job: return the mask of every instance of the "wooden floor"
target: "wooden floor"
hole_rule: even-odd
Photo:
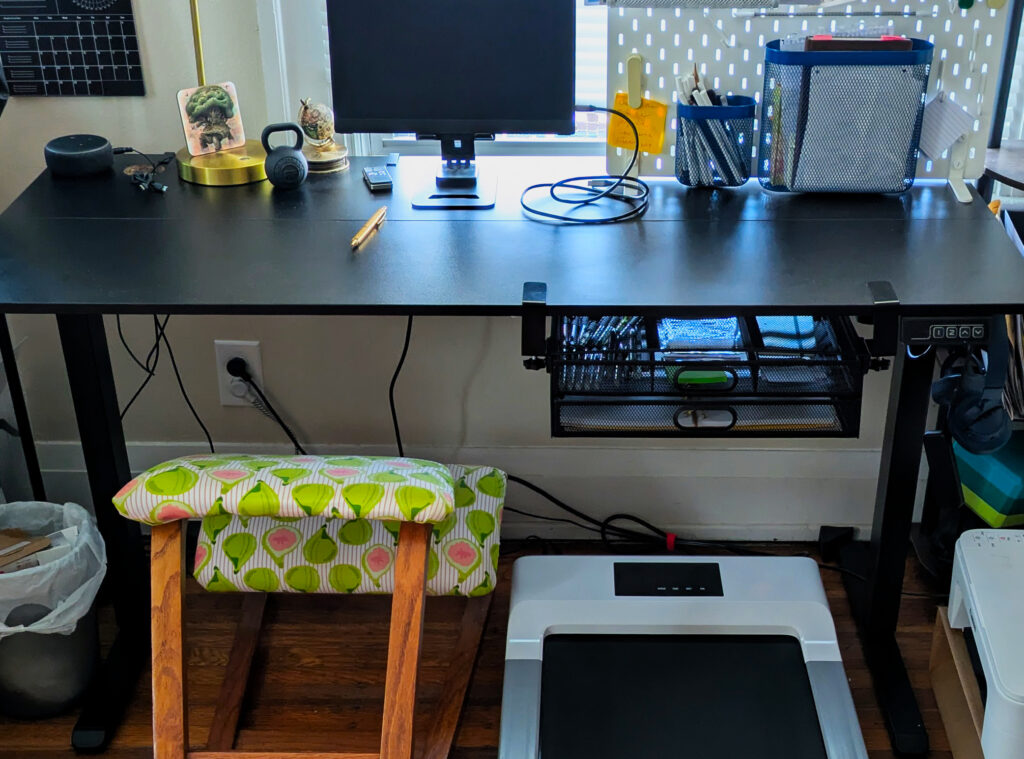
[[[278,594],[270,598],[266,628],[242,720],[237,748],[253,750],[320,750],[377,752],[387,640],[388,597],[299,596]],[[511,567],[513,559],[542,549],[536,543],[503,545],[501,578],[452,759],[490,759],[497,754],[504,644]],[[192,746],[204,744],[240,605],[238,594],[204,594],[191,580],[187,602],[189,639],[188,654]],[[839,575],[825,570],[823,578],[838,631],[842,653],[871,759],[893,758]],[[928,659],[936,605],[930,598],[904,597],[898,637],[930,736],[934,759],[952,759],[929,682]],[[453,598],[428,599],[421,678],[419,715],[428,718],[444,673],[444,662],[457,637],[458,622],[465,601]],[[44,722],[0,721],[0,758],[45,759],[73,756],[68,744],[74,714]],[[149,675],[142,680],[126,721],[106,756],[121,759],[151,757]],[[598,544],[548,544],[545,550],[570,553],[598,553]],[[908,560],[907,590],[928,591],[915,560]],[[806,552],[805,545],[774,544],[771,549],[782,554]]]

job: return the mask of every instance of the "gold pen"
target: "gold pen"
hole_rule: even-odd
[[[352,249],[356,249],[369,238],[370,235],[382,225],[386,217],[387,207],[383,206],[375,212],[371,218],[365,223],[351,240],[351,245]]]

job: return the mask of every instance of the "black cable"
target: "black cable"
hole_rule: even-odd
[[[250,376],[248,379],[242,378],[246,383],[257,395],[259,402],[265,408],[261,409],[254,401],[252,404],[265,413],[280,426],[293,445],[296,453],[302,455],[306,455],[306,451],[300,443],[288,425],[283,420],[267,397],[259,386]]]
[[[145,363],[139,361],[129,346],[121,330],[120,317],[117,317],[118,331],[123,344],[138,365],[146,372],[146,376],[120,413],[121,421],[125,418],[130,409],[154,377],[160,355],[160,346],[165,328],[170,316],[166,316],[162,324],[154,314],[154,343],[147,355]]]
[[[164,328],[161,332],[161,337],[165,346],[182,396],[197,423],[201,429],[207,441],[211,453],[215,453],[215,447],[211,436],[206,426],[194,406],[189,396],[185,387],[173,353],[172,347],[166,333],[166,325],[169,320],[170,316],[168,315],[164,322]]]
[[[277,424],[281,428],[292,443],[297,454],[306,455],[306,451],[288,425],[278,413],[276,409],[250,373],[247,362],[242,357],[235,357],[228,361],[225,368],[230,376],[240,379],[256,394],[257,398],[249,400],[251,404],[258,410]]]
[[[115,155],[121,155],[127,153],[134,153],[140,155],[148,161],[151,167],[151,171],[136,171],[131,174],[131,182],[144,191],[164,193],[168,187],[157,180],[161,168],[175,159],[174,153],[165,153],[158,163],[149,155],[132,147],[119,147],[112,150]]]
[[[667,549],[669,542],[669,534],[641,518],[631,514],[614,514],[603,520],[598,520],[571,507],[542,488],[520,477],[509,474],[508,479],[529,489],[582,520],[597,526],[604,544],[610,548],[625,542],[658,546]],[[778,555],[733,543],[684,539],[676,537],[671,542],[677,548],[710,548],[748,556],[773,556]],[[815,561],[820,569],[834,571],[866,583],[869,578],[847,568]],[[921,593],[903,590],[901,595],[939,600],[947,596],[940,594]],[[618,521],[630,521],[644,528],[645,532],[616,527],[611,524]],[[580,525],[569,520],[552,520],[563,521],[590,531],[595,528]],[[540,516],[517,511],[530,516]],[[618,541],[610,540],[617,536]]]
[[[176,158],[173,152],[164,153],[163,156],[159,162],[154,162],[150,155],[129,146],[124,147],[118,147],[113,149],[114,155],[120,155],[128,153],[133,153],[141,156],[147,160],[151,165],[153,174],[156,175],[160,168],[166,166]]]
[[[631,159],[625,171],[619,175],[600,175],[571,177],[552,183],[540,183],[529,186],[523,192],[520,199],[521,207],[529,217],[538,217],[572,225],[606,224],[624,222],[642,217],[649,208],[650,188],[643,180],[629,176],[639,159],[640,149],[640,137],[635,124],[626,114],[614,109],[598,106],[576,106],[578,112],[604,112],[622,119],[627,123],[634,136],[635,143]],[[584,218],[541,210],[527,202],[527,195],[539,189],[547,189],[550,197],[556,202],[572,206],[576,210],[606,198],[627,204],[629,208],[621,213],[599,218]],[[634,197],[614,193],[620,188],[636,192]],[[583,193],[583,198],[576,194],[570,196],[559,194],[562,189]],[[607,183],[603,190],[589,184],[578,183]]]
[[[600,531],[595,528],[590,527],[569,519],[548,516],[534,513],[508,506],[504,506],[503,510],[507,512],[513,513],[528,517],[546,521],[570,524],[580,529],[596,533]]]
[[[150,367],[140,361],[130,346],[123,332],[121,318],[120,314],[115,315],[117,332],[120,340],[124,348],[135,364],[139,366],[142,370],[148,374],[152,374]]]
[[[397,381],[401,372],[409,350],[413,320],[413,316],[409,315],[408,317],[403,346],[401,354],[390,383],[389,390],[389,403],[394,429],[398,453],[400,457],[404,456],[404,451],[394,397],[394,393]]]

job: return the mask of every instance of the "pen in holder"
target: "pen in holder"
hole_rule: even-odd
[[[708,106],[677,105],[678,123],[675,164],[677,177],[682,184],[692,187],[716,187],[739,186],[749,180],[752,155],[751,143],[755,113],[755,101],[751,97],[732,95],[728,97],[728,105]]]

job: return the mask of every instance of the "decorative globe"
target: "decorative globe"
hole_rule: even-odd
[[[311,103],[311,98],[301,99],[301,106],[298,117],[298,121],[307,140],[315,147],[325,146],[333,142],[334,132],[334,115],[332,109],[324,104]]]

